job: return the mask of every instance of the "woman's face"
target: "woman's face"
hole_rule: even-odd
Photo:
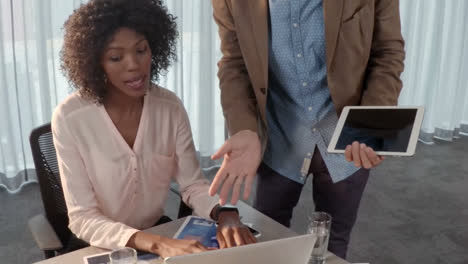
[[[113,90],[109,92],[119,92],[132,97],[139,97],[144,96],[150,85],[150,75],[152,54],[148,42],[144,36],[128,28],[121,28],[113,35],[110,41],[105,48],[101,59],[101,63],[107,78],[108,89]]]

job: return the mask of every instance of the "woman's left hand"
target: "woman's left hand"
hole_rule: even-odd
[[[217,238],[220,248],[226,248],[255,243],[257,242],[256,239],[250,231],[247,226],[243,225],[239,218],[238,212],[227,212],[221,212],[218,219]]]

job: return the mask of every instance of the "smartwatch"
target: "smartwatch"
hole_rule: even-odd
[[[235,207],[223,206],[219,206],[221,205],[217,204],[214,209],[213,211],[212,218],[214,221],[218,222],[220,213],[223,212],[229,212],[227,211],[235,212],[239,213],[238,209]]]

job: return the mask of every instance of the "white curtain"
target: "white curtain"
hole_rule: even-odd
[[[0,186],[11,192],[18,191],[25,182],[35,181],[34,173],[30,173],[34,167],[28,139],[32,129],[50,121],[53,110],[72,90],[60,70],[59,54],[62,44],[63,24],[74,9],[89,0],[0,0]],[[180,38],[177,45],[178,59],[170,69],[167,75],[161,78],[160,85],[174,91],[182,99],[189,115],[196,147],[203,157],[211,154],[224,142],[224,121],[220,105],[218,83],[216,75],[216,63],[220,56],[217,28],[213,21],[210,0],[166,0],[169,11],[177,17]],[[209,166],[209,159],[202,159],[205,166]]]
[[[28,169],[34,168],[28,137],[34,127],[50,122],[51,114],[57,103],[65,97],[70,90],[66,81],[60,72],[59,53],[62,41],[62,34],[61,30],[63,23],[80,1],[49,0],[45,1],[29,0],[0,0],[0,185],[13,192],[19,189],[22,183],[34,180],[34,174],[28,174]]]
[[[175,92],[182,100],[188,113],[191,123],[195,145],[202,156],[209,156],[224,143],[225,136],[224,131],[224,119],[220,102],[219,81],[217,77],[217,63],[221,57],[220,44],[216,25],[213,19],[211,1],[207,0],[166,0],[169,11],[177,17],[179,33],[180,34],[177,49],[178,59],[169,70],[168,75],[161,79],[161,85]]]
[[[432,143],[434,137],[446,140],[451,140],[462,135],[468,135],[468,4],[468,0],[400,0],[400,9],[403,35],[406,42],[406,52],[405,69],[402,75],[403,87],[399,102],[400,105],[425,105],[425,114],[420,138],[423,142]]]

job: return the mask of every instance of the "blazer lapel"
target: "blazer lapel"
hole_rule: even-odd
[[[323,0],[323,6],[325,29],[326,53],[327,61],[326,59],[327,65],[327,71],[330,72],[331,63],[333,62],[333,58],[335,53],[335,51],[337,44],[338,35],[340,28],[342,14],[343,4],[343,0]]]
[[[268,0],[246,0],[250,5],[249,9],[252,23],[252,27],[254,35],[252,37],[255,41],[263,73],[264,82],[265,88],[267,88],[268,78]]]

